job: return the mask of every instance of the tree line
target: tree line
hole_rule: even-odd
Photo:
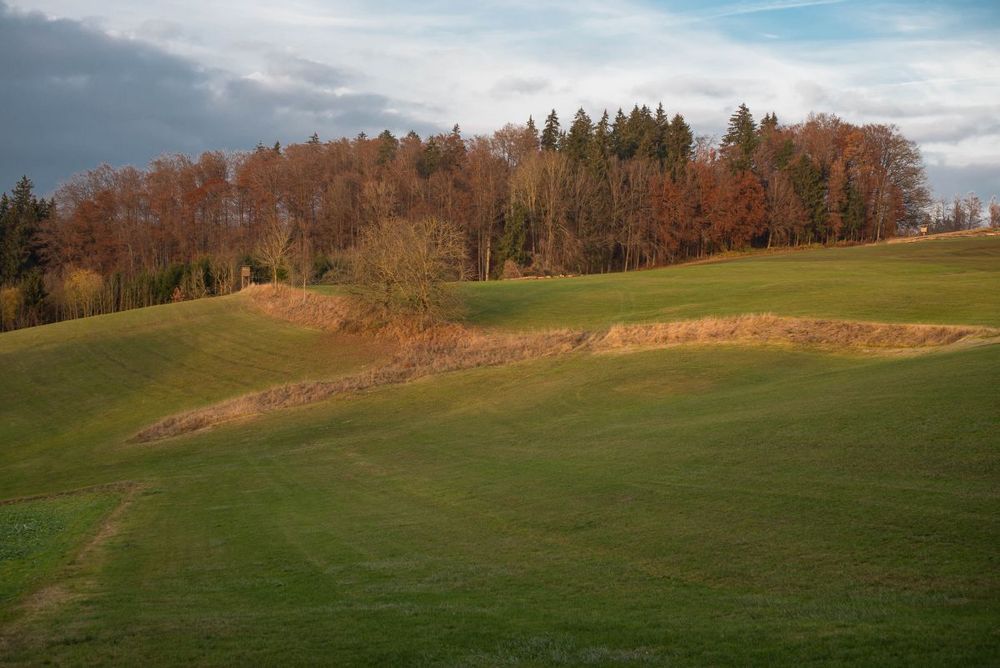
[[[930,201],[919,151],[893,125],[855,125],[825,113],[785,126],[771,112],[757,122],[744,104],[735,111],[721,140],[696,136],[681,114],[668,115],[661,104],[654,110],[642,105],[594,120],[581,108],[565,129],[554,109],[542,123],[508,124],[489,135],[464,137],[459,129],[423,138],[414,133],[322,141],[315,135],[302,144],[263,146],[247,152],[160,156],[144,169],[103,165],[70,178],[50,200],[36,199],[26,178],[2,202],[0,326],[5,328],[229,292],[238,287],[238,266],[250,265],[258,279],[304,282],[349,275],[350,252],[373,226],[385,220],[441,219],[458,228],[465,247],[465,276],[481,280],[520,275],[630,271],[743,248],[875,241],[928,223]]]

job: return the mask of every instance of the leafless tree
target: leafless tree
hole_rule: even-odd
[[[271,270],[273,285],[277,284],[279,271],[284,264],[292,248],[292,225],[288,220],[278,215],[273,215],[268,217],[265,228],[259,239],[255,251],[256,259]]]
[[[424,323],[450,316],[458,306],[457,299],[448,282],[463,278],[465,251],[464,236],[458,227],[439,218],[429,217],[415,220],[401,219],[384,219],[364,229],[354,256],[354,282],[362,299],[381,317],[415,316]]]

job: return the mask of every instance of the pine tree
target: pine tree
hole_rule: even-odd
[[[377,164],[382,165],[388,164],[394,160],[399,144],[399,142],[390,130],[387,129],[378,135],[378,145]]]
[[[434,136],[429,138],[420,155],[417,160],[416,167],[417,173],[423,178],[429,178],[436,171],[440,168],[444,156],[444,152],[437,136]]]
[[[761,137],[765,137],[777,130],[778,126],[778,120],[776,114],[772,112],[773,113],[766,114],[761,121],[759,129],[759,134]]]
[[[745,104],[741,104],[737,110],[730,118],[728,129],[722,141],[722,149],[727,156],[734,171],[739,171],[751,169],[753,165],[753,154],[758,142],[755,122],[749,109]]]
[[[539,146],[539,134],[535,123],[532,116],[529,115],[529,118],[526,125],[527,134],[533,141],[533,146],[534,150],[538,150]]]
[[[310,137],[307,143],[311,145],[318,145],[320,144],[320,140],[318,134],[319,133],[314,132]]]
[[[607,110],[604,110],[602,117],[595,127],[588,157],[588,163],[591,169],[596,173],[601,174],[606,170],[608,158],[611,154],[612,149],[611,144],[611,126]]]
[[[620,107],[612,124],[611,143],[612,153],[620,159],[627,159],[628,143],[628,120]]]
[[[661,102],[657,107],[654,118],[656,129],[656,141],[655,150],[656,158],[662,166],[666,158],[667,147],[669,140],[669,131],[670,127],[669,119]]]
[[[792,164],[790,168],[790,174],[795,190],[807,212],[809,219],[808,237],[812,240],[823,240],[827,234],[828,212],[826,204],[826,186],[819,168],[805,155],[800,155]]]
[[[443,145],[443,167],[446,169],[453,169],[463,164],[466,156],[466,149],[465,142],[461,135],[460,126],[456,123],[448,136],[444,138]]]
[[[577,162],[582,162],[586,160],[590,152],[590,146],[592,138],[593,126],[592,121],[583,108],[579,108],[575,116],[562,148],[570,159]]]
[[[692,130],[681,114],[676,114],[670,122],[666,150],[666,163],[671,175],[675,181],[683,174],[692,154],[694,141]]]
[[[528,213],[521,204],[516,203],[511,206],[510,214],[506,218],[504,230],[498,245],[498,267],[502,268],[506,261],[510,260],[519,266],[525,266],[528,262],[529,256],[525,248],[527,239]]]
[[[0,287],[3,287],[10,282],[8,274],[13,274],[13,260],[8,261],[8,256],[14,257],[12,252],[8,251],[8,245],[13,245],[14,223],[10,211],[10,200],[6,192],[0,194]]]
[[[40,200],[34,197],[32,181],[25,175],[16,184],[9,198],[5,193],[0,200],[0,285],[13,285],[21,281],[27,273],[41,264],[41,245],[39,237],[39,223],[49,216],[51,205],[45,199]]]
[[[554,108],[546,119],[543,131],[542,131],[540,143],[542,150],[557,151],[561,134],[559,120],[556,112]]]
[[[634,137],[635,149],[634,155],[644,158],[653,160],[657,159],[657,154],[659,139],[659,131],[652,113],[648,106],[644,105],[634,110],[630,119],[631,133]]]

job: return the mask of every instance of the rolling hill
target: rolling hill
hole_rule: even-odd
[[[990,665],[1000,661],[1000,383],[1000,348],[994,335],[933,347],[869,349],[740,340],[560,354],[432,375],[230,422],[171,438],[136,444],[133,435],[158,419],[282,384],[343,377],[376,369],[393,355],[391,342],[309,328],[263,315],[244,294],[77,320],[0,335],[0,664],[122,664],[564,665],[826,663]],[[969,238],[756,256],[628,274],[463,285],[467,327],[499,334],[760,313],[838,320],[1000,327],[1000,238]]]

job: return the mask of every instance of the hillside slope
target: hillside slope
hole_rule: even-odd
[[[0,663],[301,664],[581,665],[828,662],[996,664],[1000,589],[999,345],[966,346],[909,356],[755,345],[687,345],[640,352],[569,355],[434,376],[143,445],[127,442],[141,426],[166,415],[283,382],[345,375],[385,359],[385,345],[306,329],[259,315],[242,296],[147,309],[0,335],[0,499],[84,491],[0,506],[0,537],[17,530],[21,547],[0,551]],[[885,321],[1000,325],[1000,241],[981,239],[796,253],[614,276],[469,286],[470,321],[509,330],[759,311]]]
[[[941,239],[918,244],[809,249],[622,274],[593,275],[566,279],[469,283],[464,290],[469,302],[469,320],[476,324],[514,328],[565,327],[594,327],[619,322],[643,322],[768,312],[784,315],[875,321],[1000,326],[1000,303],[995,296],[1000,292],[1000,238]]]

